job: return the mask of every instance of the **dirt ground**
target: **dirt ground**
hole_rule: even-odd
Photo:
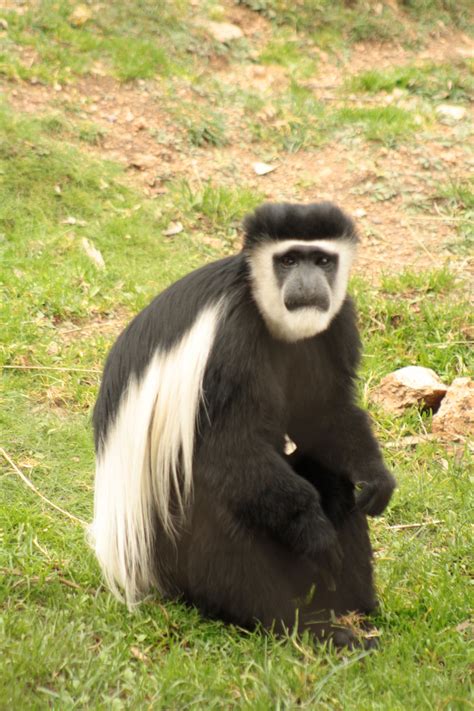
[[[362,238],[358,267],[366,275],[376,277],[382,271],[439,267],[445,263],[466,270],[467,258],[448,251],[445,246],[456,239],[456,221],[439,213],[434,202],[429,210],[413,210],[413,204],[431,200],[433,180],[454,180],[467,176],[473,164],[472,148],[460,132],[457,123],[445,124],[438,121],[413,139],[390,149],[360,140],[345,142],[332,141],[320,148],[292,153],[272,151],[271,162],[275,171],[258,177],[251,166],[256,161],[268,161],[268,149],[245,139],[241,127],[242,107],[225,107],[229,144],[222,147],[191,146],[169,112],[159,80],[122,84],[103,74],[98,66],[96,73],[66,85],[45,86],[39,83],[8,83],[0,80],[0,85],[14,109],[37,114],[63,113],[67,118],[69,107],[75,106],[75,118],[94,123],[104,133],[97,145],[81,144],[82,148],[96,155],[118,161],[126,167],[130,181],[150,198],[165,193],[167,180],[182,177],[196,184],[211,178],[214,184],[244,184],[261,192],[270,200],[309,201],[323,199],[334,200],[356,217]],[[332,106],[341,101],[340,86],[349,75],[371,68],[384,68],[426,60],[444,62],[474,56],[474,45],[466,35],[456,32],[437,37],[418,53],[396,45],[358,44],[352,50],[350,58],[321,52],[317,76],[304,82],[317,98]],[[219,58],[209,62],[209,72],[227,87],[251,87],[270,96],[288,83],[288,72],[281,66],[258,64],[232,64]],[[268,37],[269,29],[263,17],[242,8],[233,7],[227,19],[239,25],[258,51]],[[198,101],[190,84],[176,79],[174,103]],[[369,98],[345,96],[344,101],[386,104],[401,99],[392,95],[381,94]],[[266,115],[264,110],[258,118],[263,122],[271,120],[271,101]],[[405,97],[405,107],[410,109],[412,99]]]

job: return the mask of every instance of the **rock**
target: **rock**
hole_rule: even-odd
[[[105,263],[101,253],[85,236],[82,240],[82,246],[84,251],[92,262],[95,264],[98,269],[103,270],[105,267]]]
[[[181,222],[177,221],[175,222],[170,222],[168,226],[162,233],[165,236],[172,236],[176,235],[180,233],[184,230],[184,228]]]
[[[436,112],[440,120],[457,121],[461,120],[465,117],[466,113],[466,109],[465,107],[446,104],[441,104],[436,108]]]
[[[60,351],[60,348],[57,342],[51,341],[47,349],[48,354],[53,356],[57,355]]]
[[[72,26],[77,28],[81,27],[90,20],[92,16],[92,12],[91,8],[83,4],[79,4],[81,5],[76,6],[72,13],[71,13],[69,17],[69,21]]]
[[[444,437],[455,438],[459,437],[466,438],[474,437],[474,381],[468,377],[456,378],[448,389],[446,394],[437,413],[433,416],[432,425],[432,432]]]
[[[407,366],[391,373],[384,377],[377,388],[372,391],[371,400],[387,411],[396,414],[401,414],[407,407],[416,406],[436,410],[448,389],[433,370],[418,366]]]
[[[199,24],[216,40],[221,43],[227,43],[234,40],[242,38],[244,34],[238,25],[224,22],[206,21]]]
[[[277,166],[273,166],[262,162],[256,162],[252,164],[252,167],[254,171],[257,175],[262,176],[267,174],[275,170]]]

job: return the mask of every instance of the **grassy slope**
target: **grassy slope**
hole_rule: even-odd
[[[249,709],[306,708],[348,709],[469,708],[467,650],[469,527],[472,501],[469,452],[426,441],[413,449],[403,444],[403,436],[429,432],[429,418],[414,411],[395,419],[374,410],[377,430],[401,485],[387,514],[372,524],[382,608],[376,623],[384,635],[379,653],[334,655],[291,638],[281,641],[203,621],[178,605],[151,601],[131,615],[103,589],[97,566],[85,543],[83,527],[55,511],[25,487],[5,461],[0,474],[0,599],[0,708],[219,708],[236,706]],[[218,224],[222,243],[232,242],[237,221],[260,197],[244,189],[217,189],[208,184],[197,194],[181,183],[153,202],[125,186],[118,167],[86,158],[61,135],[54,139],[47,120],[16,117],[4,106],[0,112],[0,244],[4,288],[8,300],[1,337],[3,364],[21,367],[4,369],[1,420],[1,445],[47,497],[84,520],[91,518],[93,457],[89,418],[101,367],[114,330],[105,326],[125,319],[148,302],[156,291],[215,254],[198,239],[202,230]],[[463,286],[446,270],[386,279],[377,292],[359,277],[351,287],[358,300],[366,351],[361,374],[361,394],[390,369],[413,362],[433,367],[447,381],[468,372],[470,354],[467,344],[469,309]],[[472,190],[465,184],[440,188],[440,207],[458,218],[472,210]],[[46,75],[59,71],[50,36],[40,33]],[[83,251],[84,236],[102,252],[107,269],[99,270]],[[181,219],[186,230],[174,239],[163,236],[163,229],[174,219]],[[95,51],[120,75],[110,50],[101,45]],[[61,14],[46,3],[50,25],[62,25]],[[168,14],[165,37],[178,30]],[[119,37],[121,13],[110,21]],[[427,525],[404,529],[390,527],[410,523]]]

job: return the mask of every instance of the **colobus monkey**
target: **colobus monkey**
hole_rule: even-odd
[[[366,514],[378,515],[385,509],[396,483],[384,464],[366,414],[355,405],[354,380],[360,349],[354,309],[346,290],[357,239],[354,223],[334,204],[323,203],[306,205],[264,204],[246,218],[244,244],[241,253],[201,267],[168,288],[135,318],[117,340],[108,357],[93,418],[97,461],[92,542],[109,586],[131,606],[154,588],[165,598],[179,598],[196,606],[206,615],[248,627],[260,622],[264,627],[309,629],[319,639],[331,638],[336,645],[353,645],[353,633],[334,622],[334,616],[353,611],[368,613],[376,606]],[[290,457],[285,454],[286,434],[298,447]]]

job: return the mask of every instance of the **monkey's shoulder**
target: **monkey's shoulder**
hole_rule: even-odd
[[[243,267],[241,258],[237,255],[210,263],[191,272],[172,284],[154,298],[147,307],[137,314],[120,335],[113,347],[114,357],[124,352],[130,354],[134,367],[134,371],[138,374],[156,350],[169,351],[193,327],[200,312],[208,306],[216,303],[225,295],[235,289],[241,277]]]

